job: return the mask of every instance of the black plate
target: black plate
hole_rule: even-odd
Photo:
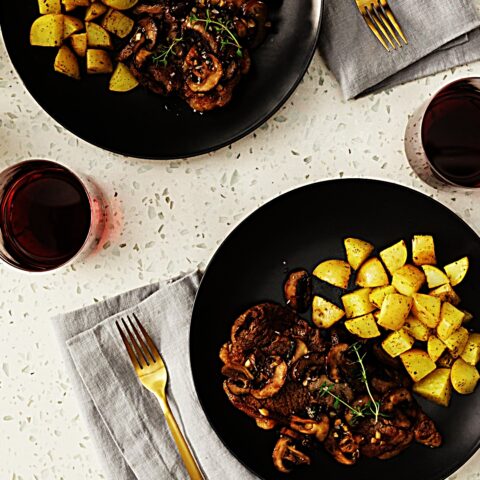
[[[162,159],[182,158],[209,152],[232,143],[256,129],[281,107],[302,79],[314,53],[319,33],[323,0],[272,0],[278,7],[271,10],[275,30],[253,54],[253,67],[248,77],[244,78],[235,93],[232,101],[226,108],[203,114],[194,113],[179,99],[167,99],[140,88],[126,94],[115,94],[108,91],[108,75],[90,76],[79,82],[53,72],[53,63],[57,49],[29,46],[29,28],[38,14],[37,0],[0,1],[0,21],[6,46],[14,66],[34,99],[58,122],[77,136],[99,147],[121,154],[143,158]]]
[[[286,268],[303,267],[311,270],[321,259],[344,258],[343,239],[348,236],[357,236],[371,241],[379,248],[383,248],[403,238],[408,241],[415,234],[432,234],[435,238],[439,264],[443,265],[465,255],[470,257],[472,267],[466,280],[457,287],[465,309],[473,312],[476,319],[480,316],[478,289],[480,282],[480,240],[471,228],[452,212],[427,196],[398,185],[378,181],[353,179],[328,181],[300,188],[281,196],[262,207],[239,225],[220,247],[208,266],[197,296],[193,313],[190,341],[192,371],[199,399],[212,426],[228,448],[244,465],[264,479],[278,479],[282,477],[273,467],[271,457],[276,438],[274,433],[258,429],[253,421],[232,407],[222,389],[221,363],[218,357],[219,348],[229,337],[230,328],[235,318],[253,304],[269,299],[282,302],[282,289]],[[288,479],[395,480],[439,480],[445,478],[461,466],[479,448],[480,396],[479,391],[469,396],[454,395],[450,407],[445,408],[420,400],[425,410],[436,422],[444,438],[444,444],[439,450],[414,445],[399,456],[387,461],[362,459],[355,467],[341,466],[322,450],[311,467],[299,469],[289,474]],[[472,327],[478,330],[478,322],[473,322]]]

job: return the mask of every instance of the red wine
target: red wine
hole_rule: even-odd
[[[480,187],[480,81],[475,79],[469,79],[456,82],[440,91],[431,102],[425,114],[422,129],[422,140],[425,152],[435,172],[445,179],[455,184],[467,187]]]
[[[67,169],[57,164],[46,161],[33,161],[20,164],[3,189],[0,207],[0,225],[4,251],[16,266],[29,271],[44,271],[58,267],[72,259],[81,249],[88,236],[91,223],[91,209],[88,195],[79,179]]]

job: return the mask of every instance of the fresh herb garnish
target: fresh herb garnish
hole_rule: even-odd
[[[172,53],[175,46],[179,43],[183,41],[183,37],[180,37],[173,40],[169,46],[163,45],[158,50],[156,55],[152,56],[152,60],[156,65],[160,64],[167,67],[168,62],[168,58]]]
[[[324,396],[328,394],[329,395],[334,398],[334,408],[337,409],[341,404],[350,410],[354,417],[354,418],[359,417],[364,417],[365,415],[361,409],[357,409],[353,407],[346,402],[338,396],[331,391],[335,386],[335,384],[328,384],[325,381],[320,387],[320,396]]]
[[[192,25],[196,23],[205,23],[205,31],[209,31],[210,27],[221,36],[220,43],[220,49],[222,50],[227,46],[232,46],[236,48],[236,55],[243,58],[243,48],[239,42],[233,31],[234,26],[231,20],[225,20],[219,17],[217,18],[212,18],[209,7],[205,11],[206,18],[200,18],[193,12],[190,17],[190,22]],[[222,37],[222,34],[226,34],[226,37]]]

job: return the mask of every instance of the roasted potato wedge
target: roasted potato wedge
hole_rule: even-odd
[[[480,361],[480,333],[470,333],[467,343],[460,357],[467,363],[474,366]]]
[[[422,269],[425,275],[427,283],[429,289],[433,289],[446,284],[450,282],[447,276],[443,271],[438,268],[434,266],[428,265],[422,265]]]
[[[435,362],[440,358],[445,351],[446,346],[439,338],[432,334],[428,339],[427,346],[427,351],[431,359]]]
[[[388,294],[397,293],[396,289],[390,285],[386,285],[388,286],[378,287],[372,289],[369,298],[370,302],[376,307],[380,309],[382,305],[385,298]]]
[[[131,73],[129,68],[123,63],[118,63],[118,64],[111,78],[109,86],[110,91],[119,92],[127,92],[137,87],[139,83],[135,77]]]
[[[400,357],[405,368],[410,376],[415,383],[419,381],[435,370],[436,366],[433,361],[425,351],[418,349],[411,349],[406,352],[401,354]]]
[[[66,11],[69,12],[77,8],[78,7],[88,7],[90,3],[90,0],[62,0],[62,4],[64,5]]]
[[[344,243],[345,249],[348,262],[353,269],[356,270],[362,265],[371,254],[374,250],[374,246],[368,242],[355,238],[345,238]]]
[[[407,331],[414,339],[421,341],[427,341],[430,335],[430,330],[422,321],[415,317],[409,316],[406,320],[404,324],[403,329]]]
[[[84,25],[82,21],[79,19],[75,17],[67,15],[63,15],[64,23],[64,31],[63,38],[65,39],[78,32],[84,29]]]
[[[412,296],[413,300],[412,312],[414,316],[424,323],[428,328],[436,328],[440,321],[441,307],[441,299],[424,294],[416,293]]]
[[[410,312],[412,304],[412,298],[399,294],[390,294],[385,297],[378,319],[378,324],[383,327],[390,330],[399,330],[404,324]]]
[[[92,22],[87,22],[86,25],[87,38],[88,48],[101,48],[112,49],[112,44],[111,39],[109,34],[104,28],[97,24]]]
[[[419,291],[425,282],[425,276],[423,272],[413,265],[407,264],[396,271],[393,275],[392,284],[398,292],[404,295],[411,296]]]
[[[108,7],[102,3],[98,2],[93,2],[87,9],[85,16],[85,20],[86,22],[90,22],[98,18],[104,14],[108,9]]]
[[[125,38],[132,30],[134,26],[134,22],[132,19],[118,11],[111,8],[104,17],[102,21],[102,27],[106,30],[121,38]]]
[[[80,57],[84,57],[86,56],[87,46],[87,38],[86,33],[81,33],[79,34],[75,34],[70,37],[70,41],[72,48],[76,54],[76,55]]]
[[[86,57],[87,59],[87,73],[92,74],[99,74],[112,73],[113,69],[112,63],[109,55],[107,51],[96,49],[88,49]]]
[[[446,302],[442,304],[440,317],[440,321],[437,327],[437,335],[440,339],[444,341],[458,329],[462,324],[465,314],[449,303]]]
[[[480,379],[480,375],[476,367],[466,363],[463,359],[459,358],[454,363],[451,370],[451,382],[454,389],[459,393],[464,395],[472,393],[474,391],[479,379]]]
[[[462,282],[466,275],[468,271],[469,267],[469,257],[464,257],[459,260],[450,264],[445,266],[444,269],[449,279],[450,283],[453,287],[457,285]]]
[[[413,263],[418,266],[425,265],[436,265],[436,258],[434,240],[432,236],[428,235],[414,235],[412,242],[412,253]]]
[[[342,296],[342,300],[346,314],[347,318],[353,318],[368,314],[375,310],[375,306],[369,300],[371,289],[367,288],[362,288]]]
[[[452,357],[455,358],[459,357],[463,352],[465,348],[468,341],[469,335],[468,331],[463,327],[461,327],[455,331],[447,338],[443,341],[447,347]]]
[[[38,0],[39,10],[39,11],[41,15],[50,14],[60,14],[61,12],[61,4],[60,0]]]
[[[131,8],[135,6],[138,2],[138,0],[102,0],[103,3],[108,6],[114,9],[119,10],[126,10]]]
[[[380,252],[380,257],[390,274],[392,275],[399,269],[405,265],[407,260],[408,254],[407,248],[404,240],[402,240],[397,243],[387,248]]]
[[[325,282],[343,289],[347,288],[349,283],[351,272],[351,268],[349,264],[342,260],[328,260],[320,263],[313,271],[313,275]]]
[[[46,14],[36,19],[33,23],[30,32],[30,44],[34,46],[51,47],[56,47],[61,45],[63,41],[64,26],[63,15],[59,14]]]
[[[446,407],[449,405],[452,393],[452,387],[450,379],[451,372],[450,369],[444,368],[438,368],[413,385],[413,391],[427,399],[439,405]]]
[[[428,295],[434,296],[438,298],[443,302],[448,302],[455,306],[456,306],[461,302],[460,298],[449,283],[448,283],[430,291]]]
[[[376,323],[375,318],[372,313],[367,314],[350,320],[345,320],[345,326],[348,331],[353,334],[361,338],[368,339],[377,337],[381,335]]]
[[[402,328],[389,334],[386,338],[382,343],[383,349],[392,357],[396,357],[407,351],[411,349],[415,341],[413,337],[407,332],[405,328]]]
[[[313,300],[312,307],[312,320],[318,328],[329,328],[345,316],[345,312],[337,306],[321,297],[315,296]]]
[[[74,79],[79,80],[80,78],[80,70],[77,58],[73,52],[64,44],[59,50],[55,59],[54,66],[55,71],[61,73]]]
[[[368,260],[362,265],[358,271],[356,281],[356,285],[363,287],[369,287],[371,288],[385,286],[389,284],[388,276],[382,263],[378,258],[375,257]]]

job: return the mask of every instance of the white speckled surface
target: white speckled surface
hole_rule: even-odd
[[[464,67],[353,102],[342,102],[338,86],[317,55],[302,84],[280,112],[258,131],[230,147],[209,155],[185,161],[161,162],[139,161],[104,152],[77,139],[49,118],[31,98],[12,69],[2,43],[0,47],[0,168],[30,157],[47,158],[62,161],[78,171],[91,174],[98,182],[116,214],[108,242],[101,253],[60,273],[38,276],[28,276],[0,266],[0,478],[7,480],[45,479],[86,480],[104,478],[96,460],[93,446],[83,425],[50,328],[49,316],[83,306],[105,297],[206,264],[225,235],[243,218],[268,199],[297,186],[326,178],[365,177],[392,180],[423,191],[449,206],[480,233],[480,192],[447,190],[440,192],[425,185],[413,174],[403,152],[403,135],[408,116],[429,95],[446,82],[465,75],[480,74],[480,63]],[[469,480],[480,478],[480,457],[480,453],[450,479]]]

